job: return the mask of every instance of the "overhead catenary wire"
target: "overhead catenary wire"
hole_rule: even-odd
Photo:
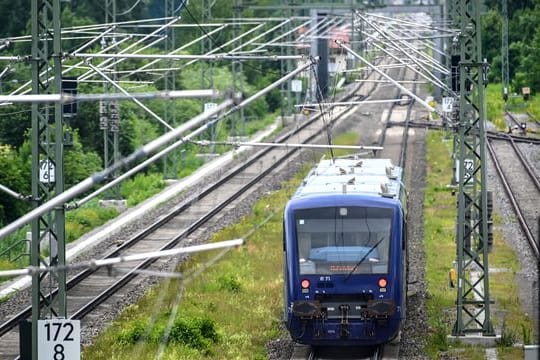
[[[184,50],[197,43],[202,40],[205,36],[201,36],[183,45],[176,49],[169,52],[168,55],[172,55]],[[139,73],[144,70],[148,68],[153,66],[161,60],[159,59],[154,59],[154,60],[142,66],[136,70],[131,70],[126,76],[128,77],[134,74]],[[222,25],[210,31],[210,35],[216,32],[221,31],[226,27],[226,25]]]
[[[459,31],[457,30],[447,28],[443,28],[429,25],[421,24],[420,24],[416,22],[408,21],[396,18],[393,18],[378,14],[372,13],[367,14],[371,17],[378,18],[384,20],[386,24],[389,21],[393,22],[398,23],[403,26],[409,26],[415,28],[420,28],[420,27],[424,28],[428,30],[434,30],[442,32],[448,32],[454,34],[455,34]]]
[[[143,51],[154,44],[156,44],[166,38],[164,37],[159,38],[149,44],[145,46],[139,46],[147,40],[157,34],[161,34],[167,27],[173,25],[181,19],[178,17],[172,17],[171,20],[157,28],[146,36],[141,38],[117,52],[119,54],[125,54],[130,52],[137,53]],[[126,59],[106,59],[98,65],[99,68],[104,69],[112,67],[124,61]],[[93,74],[92,72],[88,72],[80,76],[79,75],[79,79],[85,79]],[[114,49],[119,44],[118,43],[112,44],[107,48],[107,51]]]
[[[416,54],[418,59],[416,60],[424,59],[428,60],[431,67],[441,72],[446,73],[448,70],[428,56],[425,52],[421,52],[416,49],[409,43],[405,41],[400,41],[396,40],[397,36],[396,36],[389,30],[383,31],[380,26],[366,20],[366,18],[359,14],[358,17],[365,19],[366,23],[376,31],[383,37],[390,42],[390,46],[391,46],[397,50],[403,51],[408,57],[412,59],[412,55]],[[407,49],[400,48],[395,45],[396,41],[397,42]],[[409,49],[413,53],[411,54],[409,53]]]
[[[33,220],[58,206],[62,206],[69,201],[78,195],[88,190],[95,185],[105,181],[107,178],[121,169],[127,167],[133,163],[138,161],[157,151],[158,149],[181,136],[183,130],[181,126],[155,139],[137,150],[130,155],[121,159],[105,169],[85,179],[62,193],[58,194],[43,204],[35,208],[26,214],[11,223],[0,229],[0,239],[8,235]],[[196,116],[192,120],[198,119],[205,120],[221,112],[239,100],[231,97],[225,100],[214,108],[206,111]]]
[[[364,58],[345,45],[342,41],[336,40],[337,44],[345,49],[351,54],[356,57],[382,76],[391,82],[401,90],[415,99],[419,103],[425,107],[432,112],[436,112],[438,114],[442,117],[445,117],[441,112],[434,108],[407,88],[393,80],[392,78],[380,70]]]
[[[5,277],[37,274],[42,273],[67,271],[76,269],[89,268],[93,269],[106,266],[112,266],[127,262],[139,261],[143,260],[174,256],[182,254],[187,254],[218,249],[233,247],[238,247],[244,243],[244,239],[233,239],[219,242],[190,246],[179,248],[134,254],[102,259],[95,259],[63,266],[45,266],[39,267],[31,266],[23,269],[5,270],[0,272],[0,277]]]
[[[354,101],[332,102],[321,102],[322,105],[327,106],[345,106],[365,104],[387,103],[391,103],[403,101],[403,99],[381,99],[379,100],[366,100]],[[308,104],[295,105],[295,107],[315,107],[319,105],[319,103],[306,103]]]
[[[73,95],[68,93],[52,94],[11,95],[0,95],[0,102],[25,103],[59,102],[63,104],[78,101],[116,100],[137,99],[157,99],[166,100],[180,98],[217,98],[221,94],[216,90],[210,89],[204,90],[175,90],[151,92],[139,93],[114,93],[92,94],[81,94]]]
[[[173,130],[174,128],[154,112],[152,110],[137,99],[131,96],[131,100],[132,100],[149,114],[170,130]],[[106,80],[123,93],[128,96],[131,95],[124,89],[115,81],[107,76],[106,74],[96,67],[89,63],[88,64],[89,66]]]
[[[254,94],[240,103],[224,114],[218,116],[213,120],[208,121],[206,124],[200,127],[186,136],[180,138],[175,142],[143,162],[137,165],[116,178],[91,194],[76,202],[66,206],[69,210],[80,206],[104,191],[119,183],[128,177],[150,165],[158,159],[166,155],[187,141],[202,133],[213,126],[220,121],[241,108],[246,106],[261,96],[262,96],[305,69],[310,66],[311,62],[308,62],[282,78],[269,85],[265,88]],[[182,133],[200,123],[201,119],[197,120],[193,119],[180,126],[181,130],[178,130]],[[314,58],[310,61],[317,61]]]
[[[416,65],[422,68],[426,73],[430,75],[433,81],[437,82],[438,80],[435,76],[431,75],[431,70],[430,72],[421,64],[426,64],[425,60],[421,62],[420,58],[414,57],[410,54],[397,46],[393,38],[389,36],[378,27],[370,23],[367,23],[372,27],[382,36],[385,41],[377,39],[371,34],[364,32],[364,35],[371,39],[376,40],[393,49],[397,51],[402,52],[407,56],[407,60]],[[389,56],[401,63],[404,63],[404,61],[396,56],[386,49],[372,41],[371,44],[381,51],[385,53]],[[448,74],[448,70],[442,67],[437,64],[431,59],[428,65],[432,67],[436,67],[438,71],[444,74]],[[406,45],[410,50],[414,50],[414,52],[418,54],[418,50],[415,49]],[[410,68],[414,71],[420,74],[422,74],[415,69],[411,67]],[[444,86],[444,83],[439,81],[439,86]],[[423,75],[421,76],[425,77],[428,75]]]
[[[17,199],[22,200],[28,201],[31,200],[31,196],[29,195],[24,195],[12,190],[6,186],[0,184],[0,190]]]
[[[30,86],[32,81],[28,81],[21,85],[17,89],[10,93],[10,95],[23,94],[27,94],[32,90]],[[62,70],[62,75],[64,75],[74,68],[84,63],[85,62],[81,61],[76,64]],[[99,36],[95,39],[86,44],[82,45],[78,50],[83,51],[80,49],[85,49],[88,45],[96,42],[104,36],[104,34]],[[50,67],[49,69],[44,70],[39,74],[40,78],[50,72]],[[129,39],[129,38],[119,40],[116,45],[118,45]],[[102,51],[106,51],[114,48],[114,45],[111,45]],[[47,77],[47,81],[52,81],[52,76]],[[108,30],[111,31],[112,29]]]
[[[310,144],[288,143],[279,143],[257,142],[226,141],[204,141],[190,141],[190,143],[203,146],[220,145],[226,145],[238,147],[243,146],[275,147],[296,148],[303,148],[326,149],[338,149],[361,150],[383,150],[383,146],[373,146],[355,145],[319,144]]]
[[[221,49],[225,53],[232,54],[236,51],[247,46],[261,38],[263,38],[267,35],[284,26],[293,20],[289,18],[285,19],[280,18],[276,20],[282,22],[275,26],[259,35],[254,38],[242,43],[241,45],[235,48],[230,51],[226,51],[223,47],[236,41],[244,36],[245,32],[235,39],[230,40],[228,43],[221,45],[211,36],[208,36],[217,47],[206,54],[211,54]],[[254,49],[257,50],[262,48],[286,36],[290,33],[298,31],[301,28],[308,24],[312,20],[307,20],[306,22],[294,28],[269,42],[265,45],[260,45]],[[189,8],[185,5],[185,9],[192,19],[198,26],[203,33],[207,34],[206,30],[198,23],[198,21],[191,12]],[[261,72],[261,70],[246,63],[244,64],[256,71]],[[184,65],[186,66],[198,60],[193,60]]]
[[[247,105],[256,99],[260,96],[266,94],[274,88],[286,81],[287,81],[308,68],[313,66],[318,60],[317,58],[310,57],[308,61],[304,64],[298,67],[294,70],[275,82],[269,86],[263,89],[257,93],[239,103],[239,104],[234,106],[223,115],[227,116],[237,111],[242,107]]]
[[[71,56],[81,58],[88,58],[123,59],[149,59],[172,60],[305,60],[307,55],[240,55],[230,54],[201,55],[179,54],[123,54],[101,53],[97,54],[91,53],[74,53],[69,55]]]

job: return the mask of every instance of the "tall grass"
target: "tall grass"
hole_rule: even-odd
[[[488,84],[486,95],[487,120],[492,122],[496,126],[498,130],[506,131],[506,122],[504,118],[504,101],[502,97],[502,86],[500,83]]]
[[[505,104],[502,94],[502,84],[498,83],[488,85],[486,94],[487,116],[487,120],[491,121],[496,126],[499,131],[507,131],[507,125],[504,116],[504,110],[506,109],[510,111],[520,113],[529,112],[536,119],[540,119],[540,97],[536,96],[531,96],[527,102],[519,95],[511,95]]]
[[[298,177],[292,182],[284,184],[284,189],[264,198],[254,206],[252,214],[241,219],[239,223],[229,227],[214,236],[213,241],[243,237],[258,224],[264,224],[246,240],[246,245],[225,254],[218,263],[213,264],[216,252],[195,255],[178,269],[183,275],[184,280],[171,280],[160,284],[153,289],[137,304],[127,309],[97,341],[83,352],[83,359],[110,359],[153,358],[161,345],[165,344],[163,359],[227,359],[242,358],[265,359],[265,343],[277,336],[282,308],[282,251],[281,216],[284,204],[302,177]],[[164,340],[163,334],[167,333],[167,324],[173,324],[169,332],[174,333],[175,324],[185,324],[176,332],[185,333],[177,340]],[[212,336],[204,336],[201,323],[205,325]]]
[[[307,167],[290,181],[283,183],[280,190],[264,197],[253,206],[251,213],[215,235],[211,241],[217,241],[249,236],[245,238],[246,244],[240,248],[227,252],[216,262],[216,252],[196,254],[177,269],[183,276],[183,280],[170,280],[159,284],[150,291],[136,304],[127,309],[96,341],[83,352],[82,359],[111,359],[154,358],[162,345],[164,351],[162,359],[266,359],[266,342],[279,337],[283,308],[283,263],[282,215],[285,204],[309,169]],[[336,139],[336,143],[356,144],[359,135],[346,135],[347,140]],[[168,331],[172,334],[176,324],[182,324],[176,332],[181,334],[173,339],[164,336]]]

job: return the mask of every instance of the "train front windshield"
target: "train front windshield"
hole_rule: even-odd
[[[392,209],[388,208],[360,207],[352,207],[329,207],[297,210],[294,212],[297,241],[298,241],[299,267],[301,275],[314,274],[321,275],[352,274],[379,274],[388,273],[388,265],[392,218]]]

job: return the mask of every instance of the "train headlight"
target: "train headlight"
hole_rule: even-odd
[[[308,289],[310,286],[310,281],[307,279],[303,279],[301,282],[301,288],[304,289]]]
[[[386,287],[388,284],[387,280],[385,278],[381,278],[378,280],[378,284],[379,288],[386,288]]]

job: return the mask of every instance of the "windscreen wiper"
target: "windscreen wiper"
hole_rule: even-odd
[[[369,249],[366,253],[358,262],[344,280],[344,282],[348,280],[349,278],[354,272],[364,261],[370,254],[384,239],[384,237],[382,237],[374,246]]]

